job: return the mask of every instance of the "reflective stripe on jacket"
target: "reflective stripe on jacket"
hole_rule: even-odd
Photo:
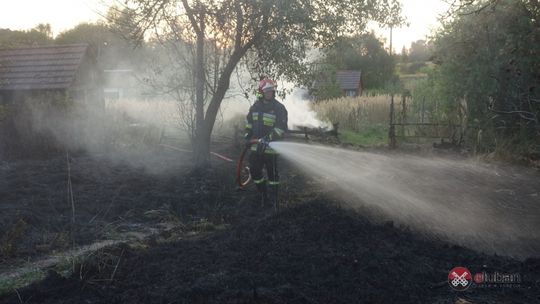
[[[246,139],[258,139],[266,136],[271,142],[282,138],[287,129],[288,114],[286,109],[281,103],[274,99],[265,103],[262,98],[256,101],[250,108],[249,112],[246,118]],[[267,148],[265,153],[276,153],[273,149]],[[252,150],[256,150],[256,146],[251,146]]]

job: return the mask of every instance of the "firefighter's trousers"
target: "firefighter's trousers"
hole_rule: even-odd
[[[269,191],[271,196],[276,196],[277,198],[277,193],[279,185],[279,177],[277,165],[277,155],[268,153],[258,154],[254,151],[250,153],[249,161],[249,165],[251,176],[259,192],[266,195],[267,187],[267,182],[263,172],[264,168],[268,177],[268,185]]]

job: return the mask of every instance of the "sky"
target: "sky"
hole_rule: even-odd
[[[101,0],[0,0],[0,28],[8,28],[14,30],[24,30],[32,28],[41,23],[47,23],[51,24],[54,36],[82,22],[91,22],[100,19],[106,10]],[[393,30],[393,49],[395,53],[400,53],[403,46],[410,47],[411,42],[424,38],[438,25],[437,18],[440,14],[447,12],[448,4],[443,0],[402,0],[404,14],[410,26]],[[386,47],[389,43],[389,29],[374,28],[380,37],[386,39]]]
[[[402,12],[407,20],[408,26],[393,29],[392,39],[393,41],[393,53],[400,53],[404,45],[408,49],[411,43],[418,40],[423,39],[430,35],[439,25],[438,19],[440,15],[444,15],[449,10],[449,4],[442,0],[401,0],[403,7]],[[374,27],[378,35],[386,40],[386,47],[388,47],[390,36],[390,30]]]

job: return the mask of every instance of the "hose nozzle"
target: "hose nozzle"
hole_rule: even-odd
[[[257,154],[258,154],[262,155],[265,151],[268,146],[269,142],[265,137],[258,139],[257,144]]]

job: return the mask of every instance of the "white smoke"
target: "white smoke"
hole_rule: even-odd
[[[315,128],[320,128],[328,130],[332,129],[332,125],[329,121],[325,121],[319,118],[316,112],[311,109],[310,105],[313,101],[311,100],[307,90],[299,87],[289,82],[283,82],[277,87],[278,92],[286,91],[287,93],[284,99],[276,97],[286,108],[288,112],[288,128],[292,130],[296,130],[302,127]],[[245,99],[238,97],[224,100],[221,106],[221,110],[220,115],[222,115],[224,120],[235,118],[235,116],[246,116],[249,110],[249,106],[253,104],[257,98],[253,93],[247,103]],[[238,96],[243,92],[236,83],[232,83],[229,93],[234,96]]]
[[[297,88],[292,88],[292,93],[288,94],[282,102],[288,110],[288,128],[292,130],[297,129],[301,127],[331,129],[332,125],[330,122],[324,121],[318,118],[316,113],[310,107],[311,101],[306,89]]]

